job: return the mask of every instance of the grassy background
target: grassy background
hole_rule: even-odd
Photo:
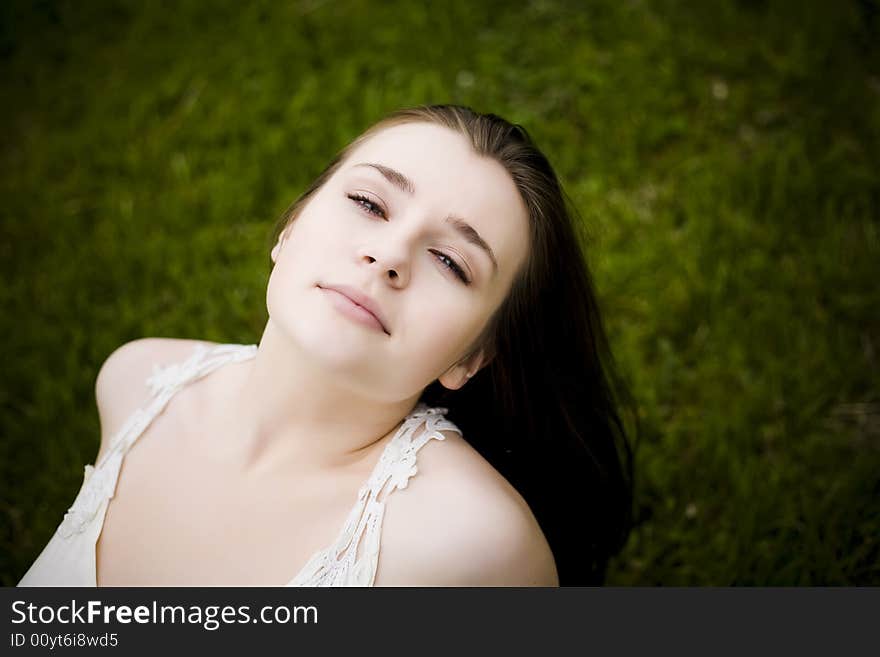
[[[0,227],[2,330],[6,343],[0,399],[0,584],[15,584],[55,530],[97,449],[99,428],[92,390],[100,363],[121,342],[150,335],[255,343],[266,320],[264,297],[273,222],[341,146],[390,109],[419,103],[458,102],[523,123],[546,151],[582,215],[584,235],[617,359],[633,387],[643,431],[637,454],[639,525],[609,574],[609,584],[718,585],[880,584],[880,319],[878,217],[880,206],[880,16],[876,2],[673,2],[669,1],[383,2],[305,0],[261,3],[7,2],[0,4],[0,81],[2,136]]]

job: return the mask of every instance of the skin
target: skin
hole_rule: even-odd
[[[388,129],[362,145],[316,195],[280,239],[273,253],[275,263],[267,289],[268,319],[255,369],[267,384],[248,387],[262,407],[264,420],[284,426],[285,446],[290,449],[291,436],[339,449],[338,435],[358,435],[350,444],[356,449],[388,431],[415,405],[424,387],[436,379],[451,389],[461,387],[482,364],[482,354],[463,360],[492,313],[500,305],[527,253],[527,213],[509,176],[498,163],[476,155],[462,137],[443,127],[415,123]],[[381,305],[391,336],[367,329],[342,316],[316,284],[349,284],[369,294]],[[466,219],[492,248],[499,266],[495,273],[489,258],[443,221],[450,213]],[[361,163],[378,163],[403,173],[415,184],[415,194],[403,193],[372,168]],[[471,275],[472,283],[466,286],[438,259],[437,250],[449,254]],[[385,218],[368,214],[363,203],[350,200],[349,195],[362,194],[385,210]],[[268,390],[277,391],[275,408],[266,414]],[[278,361],[297,364],[281,372]]]
[[[460,388],[485,363],[483,353],[469,353],[473,343],[504,298],[527,255],[527,214],[511,178],[498,163],[474,154],[466,139],[449,129],[429,124],[407,124],[383,130],[359,146],[282,234],[270,254],[274,264],[267,288],[268,319],[255,359],[227,365],[181,390],[128,453],[95,550],[99,585],[279,585],[287,582],[316,550],[329,545],[336,536],[355,497],[387,443],[428,384],[435,380],[452,389]],[[455,432],[445,432],[444,442],[431,441],[419,452],[419,473],[405,490],[387,498],[376,585],[556,585],[552,552],[522,496]],[[97,379],[96,393],[102,428],[101,456],[132,411],[148,402],[140,385],[154,366],[181,362],[193,351],[193,341],[151,338],[126,344],[107,359]],[[368,328],[341,313],[321,284],[354,286],[380,303],[389,333]],[[491,248],[497,265],[444,221],[450,213],[467,221]],[[379,171],[362,163],[380,164],[405,174],[413,184],[413,194],[398,189]],[[437,252],[453,257],[472,283],[465,286]],[[204,551],[206,535],[224,550]],[[356,194],[368,197],[369,203],[348,198]]]

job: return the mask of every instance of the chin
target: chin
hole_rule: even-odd
[[[367,365],[369,360],[377,356],[374,352],[375,346],[370,345],[358,327],[345,325],[338,318],[319,316],[310,321],[304,321],[303,316],[297,319],[295,325],[289,327],[288,335],[306,355],[310,359],[325,365],[328,369],[349,371]]]

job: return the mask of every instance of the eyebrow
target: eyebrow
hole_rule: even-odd
[[[493,267],[493,274],[498,272],[498,265],[497,260],[492,249],[488,244],[472,226],[462,218],[449,214],[444,221],[451,224],[467,241],[483,250],[491,260]],[[382,174],[389,182],[402,191],[410,195],[415,194],[415,187],[412,181],[402,173],[389,167],[375,163],[360,163],[353,166],[360,167],[370,167]]]
[[[410,179],[400,172],[396,170],[380,164],[372,163],[360,163],[354,166],[363,167],[370,167],[377,170],[391,183],[411,196],[415,193],[415,189],[414,185]]]

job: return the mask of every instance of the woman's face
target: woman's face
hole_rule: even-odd
[[[435,379],[453,389],[461,386],[482,364],[480,356],[461,362],[507,294],[528,253],[528,219],[526,209],[509,174],[494,160],[477,155],[464,137],[444,127],[422,122],[389,127],[357,147],[284,232],[272,253],[275,264],[268,283],[267,306],[273,328],[327,365],[327,369],[378,400],[400,401],[418,394]],[[368,298],[381,322],[377,323],[347,297],[359,294]],[[331,288],[346,288],[345,295]]]

